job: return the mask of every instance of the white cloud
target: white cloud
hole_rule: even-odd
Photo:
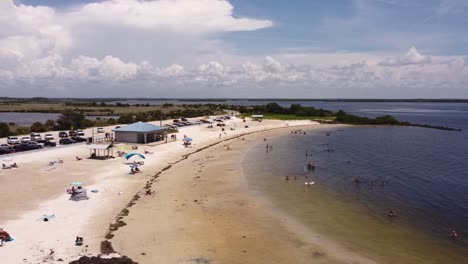
[[[423,64],[429,63],[431,62],[431,58],[429,56],[425,56],[419,53],[417,49],[413,46],[409,50],[404,56],[400,57],[392,58],[388,58],[380,63],[380,65],[385,66],[402,66],[406,65]]]
[[[159,71],[159,75],[163,77],[175,77],[180,76],[184,74],[184,67],[180,65],[176,64],[175,64],[170,65],[170,66]]]
[[[55,10],[51,8],[15,5],[11,2],[0,2],[0,85],[0,90],[4,96],[28,96],[43,95],[48,90],[48,96],[129,96],[170,97],[182,96],[187,97],[220,96],[243,97],[279,96],[286,97],[392,97],[398,93],[408,97],[428,90],[436,91],[444,98],[448,89],[462,96],[467,96],[468,70],[462,57],[446,57],[423,55],[414,46],[403,56],[390,57],[380,54],[354,53],[278,53],[267,56],[251,55],[237,55],[229,50],[224,43],[209,33],[220,33],[228,31],[250,31],[272,26],[272,21],[237,17],[233,16],[233,7],[228,1],[210,0],[159,0],[155,1],[115,0],[82,5],[70,10]]]
[[[46,7],[35,7],[22,5],[16,6],[10,1],[4,1],[0,3],[0,10],[2,10],[2,14],[0,14],[0,23],[2,26],[0,30],[0,58],[6,56],[14,58],[18,61],[27,60],[49,55],[53,53],[58,53],[70,47],[72,41],[70,34],[64,26],[60,22],[54,10]]]
[[[88,4],[70,14],[75,20],[82,22],[92,22],[112,24],[112,25],[119,24],[127,26],[152,30],[152,29],[176,31],[188,34],[201,33],[207,33],[231,31],[245,31],[256,30],[273,26],[272,21],[247,18],[239,18],[233,16],[233,7],[228,1],[212,0],[165,0],[149,1],[127,0],[110,0],[106,1]]]

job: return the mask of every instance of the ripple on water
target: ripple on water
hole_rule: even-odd
[[[468,263],[468,250],[450,242],[448,235],[455,228],[462,238],[468,238],[468,178],[465,173],[468,169],[468,164],[459,161],[468,159],[466,148],[459,148],[460,144],[468,147],[468,137],[457,135],[451,138],[436,130],[399,127],[350,127],[326,136],[325,130],[311,131],[305,136],[282,136],[270,141],[275,147],[273,153],[265,154],[263,143],[250,150],[245,159],[255,160],[255,166],[247,166],[246,170],[249,180],[254,188],[276,202],[278,206],[311,226],[338,238],[345,243],[354,243],[355,249],[377,257],[384,262],[391,260],[401,263],[412,263],[408,260],[429,263]],[[305,173],[303,167],[310,158],[318,167],[308,176],[316,182],[313,189],[305,189],[303,182]],[[286,188],[281,177],[292,174],[300,176],[300,180],[290,182]],[[390,221],[386,215],[389,210],[398,210],[399,217]],[[390,246],[401,257],[389,256],[387,251]],[[355,176],[360,176],[362,181],[358,186],[354,182]],[[312,151],[312,156],[305,157],[306,151]],[[326,150],[333,149],[332,153]]]

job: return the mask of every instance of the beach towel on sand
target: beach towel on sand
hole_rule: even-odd
[[[10,236],[9,240],[4,241],[6,242],[10,242],[15,240],[14,237]]]

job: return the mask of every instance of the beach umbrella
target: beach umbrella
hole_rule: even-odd
[[[186,138],[186,141],[192,141],[192,138]]]
[[[74,181],[70,184],[74,186],[79,186],[83,185],[83,182],[79,181]]]
[[[130,154],[126,154],[125,157],[127,160],[133,157],[134,156],[138,156],[143,159],[145,159],[145,156],[141,154],[137,153],[128,153]]]

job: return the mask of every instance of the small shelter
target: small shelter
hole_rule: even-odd
[[[118,128],[113,130],[115,137],[115,141],[117,142],[136,143],[140,143],[145,144],[162,140],[166,137],[166,128],[143,122],[139,122],[133,123],[129,125]]]
[[[87,200],[90,198],[87,195],[86,189],[79,187],[74,191],[76,192],[72,193],[69,199],[69,200],[76,201]]]
[[[251,115],[252,120],[255,121],[262,121],[264,117],[263,115]]]
[[[90,150],[90,158],[97,159],[104,159],[111,158],[113,155],[113,144],[92,144],[88,145],[88,147]]]

